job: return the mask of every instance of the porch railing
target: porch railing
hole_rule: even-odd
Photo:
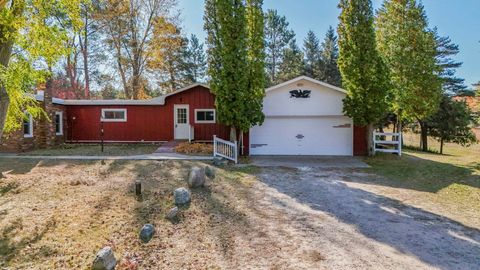
[[[215,157],[219,156],[235,162],[236,165],[238,162],[238,145],[236,141],[234,142],[223,140],[214,135],[213,141],[214,147],[213,156]]]

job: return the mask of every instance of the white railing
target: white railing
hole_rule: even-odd
[[[213,156],[215,157],[219,156],[230,160],[235,162],[236,165],[238,162],[238,145],[236,141],[234,142],[223,140],[214,135],[214,139],[213,141],[214,147]]]
[[[393,153],[398,154],[400,157],[402,154],[402,134],[400,133],[386,133],[374,132],[373,134],[374,152]],[[386,136],[391,136],[391,140],[382,139],[382,137],[388,137]],[[390,147],[391,148],[386,148],[386,147]]]

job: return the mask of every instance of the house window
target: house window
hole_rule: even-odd
[[[56,135],[63,135],[63,112],[55,112],[55,129]]]
[[[196,109],[195,112],[195,122],[198,123],[215,123],[215,110],[213,109]]]
[[[127,120],[127,110],[125,109],[102,109],[102,116],[101,114],[102,119],[100,119],[104,122],[126,122]]]
[[[27,113],[26,112],[23,123],[23,127],[24,137],[29,138],[29,137],[33,137],[33,118],[31,114]]]
[[[186,124],[187,122],[187,109],[185,108],[178,108],[177,111],[177,123],[180,124]]]

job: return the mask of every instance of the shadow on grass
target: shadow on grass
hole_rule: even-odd
[[[23,237],[19,240],[18,234],[23,228],[23,224],[22,219],[19,218],[11,222],[8,226],[4,227],[0,235],[0,260],[7,263],[13,259],[21,250],[40,241],[47,232],[54,229],[56,225],[56,221],[52,219],[47,222],[47,224],[40,229],[36,229],[27,236]]]
[[[374,157],[365,158],[365,160],[371,167],[365,171],[382,176],[381,180],[376,178],[375,183],[393,187],[411,189],[419,191],[435,193],[453,184],[459,184],[466,185],[480,189],[480,164],[473,162],[465,166],[460,166],[452,164],[424,159],[411,155],[405,154],[401,157],[385,154]]]
[[[466,226],[451,219],[414,207],[406,205],[400,201],[383,196],[360,189],[350,187],[344,183],[344,176],[333,177],[324,171],[304,172],[293,173],[289,177],[280,170],[271,169],[261,175],[261,181],[278,191],[315,210],[324,212],[345,224],[354,226],[357,232],[370,239],[387,245],[406,256],[414,256],[428,265],[442,269],[477,269],[480,264],[480,230]],[[331,242],[339,242],[338,248],[342,248],[342,237],[319,226],[318,220],[305,219],[305,223],[314,228],[314,231],[324,232],[323,237]],[[361,257],[366,243],[352,236],[352,247],[347,250],[352,257]],[[288,204],[280,202],[276,204],[284,208],[289,208]],[[319,177],[318,173],[327,174]]]

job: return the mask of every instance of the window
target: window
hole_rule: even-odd
[[[195,122],[198,123],[215,123],[215,110],[213,109],[198,109],[196,110],[195,111]]]
[[[23,127],[24,137],[28,138],[29,137],[33,137],[33,119],[31,114],[27,113],[26,113],[24,118]]]
[[[63,112],[55,112],[55,129],[56,135],[63,135]]]
[[[185,108],[178,108],[177,111],[177,123],[180,124],[186,124],[187,122],[187,109]]]
[[[102,119],[100,119],[104,122],[126,122],[127,120],[127,110],[125,109],[102,109]]]

